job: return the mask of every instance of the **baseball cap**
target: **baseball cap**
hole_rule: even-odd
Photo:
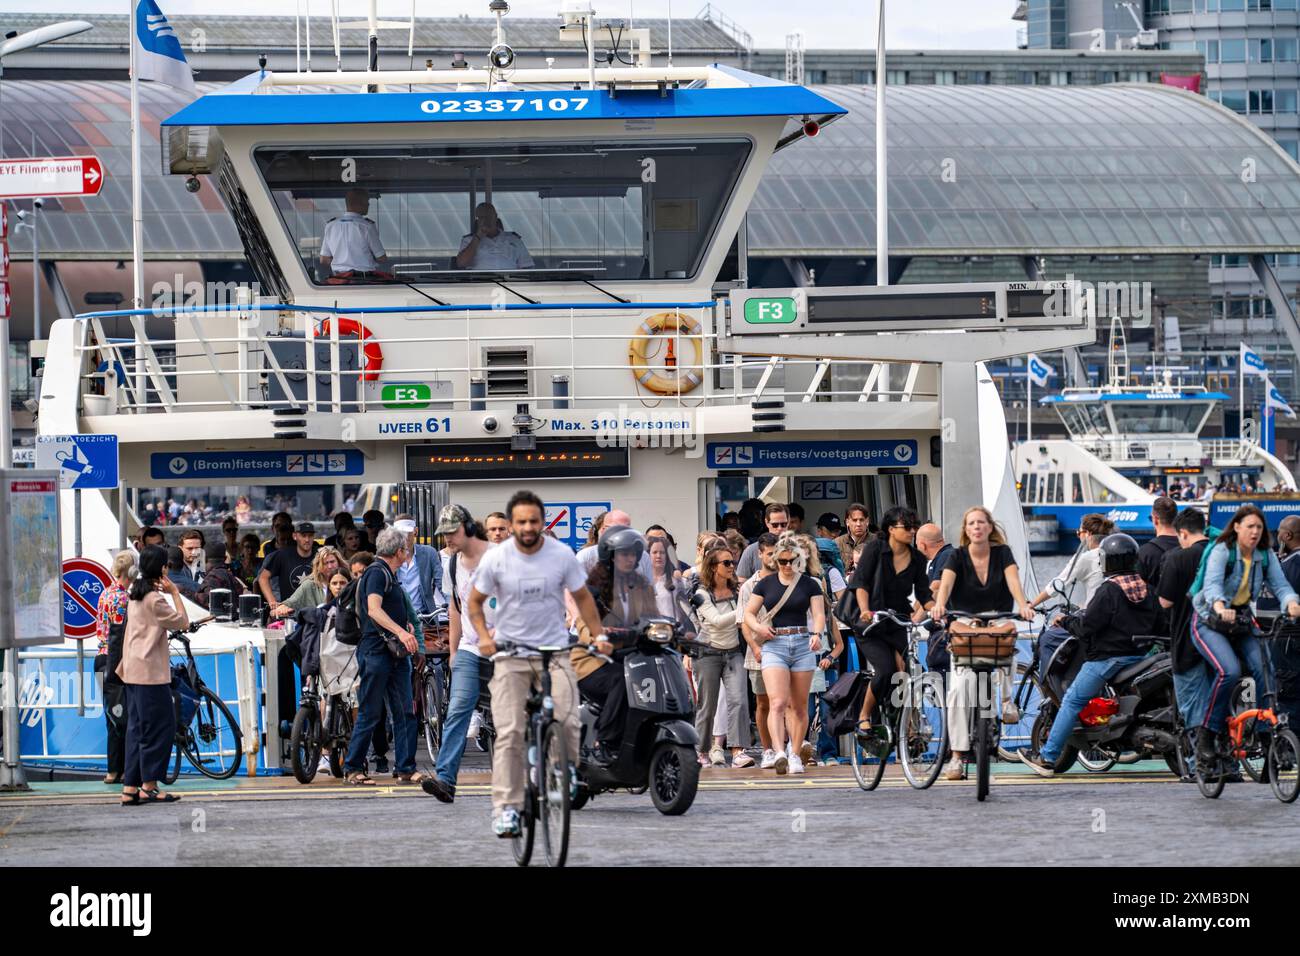
[[[392,522],[392,528],[404,534],[411,534],[417,532],[417,523],[411,519],[403,519]]]
[[[315,526],[310,522],[299,522],[294,528],[295,533],[314,535],[315,533]]]
[[[448,504],[441,509],[436,530],[438,534],[451,534],[461,527],[469,523],[472,519],[468,511],[462,506],[455,504]]]
[[[817,521],[817,525],[823,527],[828,531],[835,532],[839,532],[843,530],[842,522],[836,513],[828,512],[821,515]]]

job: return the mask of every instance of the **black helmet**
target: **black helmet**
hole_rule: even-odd
[[[1121,533],[1115,533],[1104,538],[1100,545],[1103,574],[1107,576],[1136,571],[1138,567],[1138,558],[1139,546],[1131,536]]]
[[[614,555],[619,552],[632,551],[635,555],[635,560],[638,564],[646,547],[645,538],[635,529],[628,527],[618,527],[611,529],[600,538],[597,547],[598,560],[603,564],[612,565]]]

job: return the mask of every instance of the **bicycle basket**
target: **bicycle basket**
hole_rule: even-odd
[[[954,621],[949,628],[949,651],[954,663],[968,666],[978,661],[1011,659],[1016,653],[1017,627],[1013,621],[1003,621],[985,622],[965,619]]]
[[[193,718],[198,706],[199,696],[190,681],[187,669],[184,665],[174,665],[172,669],[172,678],[171,685],[178,726],[187,726]]]

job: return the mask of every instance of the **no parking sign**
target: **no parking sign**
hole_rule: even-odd
[[[112,583],[111,577],[105,568],[93,560],[82,558],[72,558],[63,562],[62,569],[63,612],[64,634],[67,638],[82,640],[94,636],[96,629],[98,604],[100,596]]]

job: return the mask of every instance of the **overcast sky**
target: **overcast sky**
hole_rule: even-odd
[[[1014,49],[1016,24],[1010,19],[1016,0],[888,0],[887,39],[889,47],[900,49]],[[875,2],[871,0],[830,0],[801,4],[783,0],[726,0],[712,5],[750,32],[759,47],[784,47],[786,34],[802,31],[808,48],[858,48],[875,46]],[[200,13],[290,15],[310,4],[312,16],[327,16],[331,4],[327,0],[156,0],[165,14]],[[132,0],[0,0],[0,22],[5,12],[46,13],[55,21],[60,13],[127,13]],[[594,0],[597,16],[668,16],[669,0]],[[415,0],[417,16],[487,15],[488,0]],[[513,15],[557,18],[561,0],[510,0]],[[410,15],[412,0],[379,0],[380,14],[394,19]],[[671,6],[674,17],[694,17],[704,6],[704,0],[673,0]],[[339,0],[344,17],[364,16],[368,6],[365,0]]]

